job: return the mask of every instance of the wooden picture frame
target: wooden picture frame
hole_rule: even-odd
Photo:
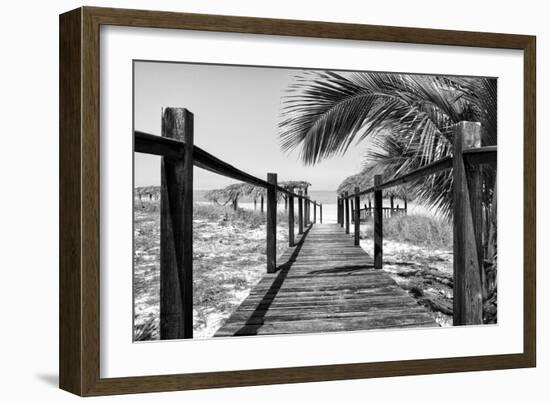
[[[60,388],[82,396],[179,390],[335,380],[532,367],[536,365],[536,154],[535,142],[536,124],[536,41],[534,36],[348,24],[134,10],[84,7],[60,15],[60,308]],[[524,286],[523,353],[497,355],[281,368],[117,378],[100,378],[99,256],[100,234],[99,112],[100,29],[102,25],[160,28],[342,39],[508,49],[518,49],[524,51],[524,218],[523,272]]]

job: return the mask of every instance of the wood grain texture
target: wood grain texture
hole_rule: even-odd
[[[59,148],[59,225],[60,229],[59,248],[59,323],[60,330],[59,351],[59,384],[61,388],[76,394],[82,394],[81,382],[82,374],[82,335],[81,296],[82,276],[80,263],[81,259],[81,189],[81,116],[80,112],[82,108],[80,94],[74,88],[80,88],[82,73],[81,57],[82,51],[80,39],[81,21],[81,11],[78,9],[60,16],[60,55],[59,87],[60,95],[60,104],[59,123],[60,127]]]
[[[354,203],[355,207],[354,212],[354,245],[359,247],[360,243],[360,196],[358,195],[359,189],[359,187],[355,187],[355,192]]]
[[[374,225],[374,263],[375,269],[382,270],[383,258],[383,200],[382,189],[374,190]],[[382,179],[381,175],[374,175],[374,183],[375,187],[381,183]]]
[[[277,173],[267,173],[267,182],[271,185],[267,189],[267,209],[266,232],[267,230],[266,239],[266,245],[267,273],[273,273],[276,271],[277,263],[276,264],[277,259],[276,255],[277,251],[276,245],[277,227],[277,193],[276,189],[277,181]]]
[[[482,276],[479,265],[478,248],[476,237],[476,228],[471,204],[482,203],[476,189],[473,193],[471,200],[467,177],[466,169],[462,155],[462,151],[468,143],[469,138],[480,134],[480,124],[471,122],[460,122],[454,131],[453,152],[453,270],[454,274],[453,299],[453,325],[464,325],[483,324]]]
[[[166,108],[163,113],[162,128],[162,136],[183,141],[187,144],[182,158],[163,157],[161,163],[161,198],[160,225],[161,229],[160,250],[160,339],[171,339],[192,338],[193,334],[193,189],[193,116],[188,110],[181,108]]]
[[[298,230],[298,234],[303,234],[304,230],[304,214],[303,210],[304,200],[302,197],[299,197],[298,200],[298,223],[299,227]],[[302,195],[301,189],[298,193],[300,196]]]
[[[288,237],[289,247],[293,247],[295,243],[295,226],[294,219],[295,221],[294,210],[294,198],[291,194],[288,198]]]
[[[66,390],[84,396],[268,384],[305,382],[421,374],[531,367],[536,364],[536,148],[536,42],[534,36],[317,22],[132,10],[82,7],[62,15],[60,20],[60,207],[64,209],[60,219],[60,386]],[[126,26],[182,29],[376,41],[516,49],[524,50],[524,269],[524,353],[484,356],[350,364],[154,376],[100,378],[99,313],[99,179],[99,27],[103,24]]]
[[[240,306],[217,332],[215,336],[241,336],[304,333],[314,333],[392,328],[438,326],[428,313],[426,309],[418,304],[385,273],[373,269],[373,259],[360,248],[355,247],[350,236],[336,224],[317,224],[310,227],[295,248],[288,248],[280,258],[281,264],[276,273],[264,276]]]
[[[346,197],[344,200],[344,207],[345,213],[344,211],[345,217],[345,230],[346,234],[349,234],[350,230],[350,209],[349,200],[347,192],[346,193]]]

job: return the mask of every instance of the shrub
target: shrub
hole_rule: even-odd
[[[409,243],[420,246],[427,246],[437,248],[444,248],[448,249],[452,248],[453,238],[452,223],[443,219],[421,215],[409,215],[405,216],[397,216],[384,218],[383,227],[383,238],[400,242]],[[373,226],[371,221],[364,232],[364,236],[368,238],[372,238],[374,233]]]

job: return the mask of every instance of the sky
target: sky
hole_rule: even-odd
[[[288,153],[281,151],[278,124],[280,120],[282,101],[288,86],[293,83],[293,78],[300,70],[281,68],[220,65],[208,65],[177,63],[135,61],[134,66],[134,129],[158,135],[161,131],[161,112],[163,107],[185,107],[194,114],[194,137],[195,145],[234,166],[260,178],[266,179],[267,172],[277,172],[279,181],[292,180],[304,180],[312,183],[311,190],[335,190],[346,177],[360,171],[365,147],[360,145],[350,147],[345,155],[326,160],[313,166],[305,166],[299,159],[298,150]],[[160,185],[160,158],[135,152],[135,186]],[[194,176],[194,189],[220,188],[236,181],[195,167]]]

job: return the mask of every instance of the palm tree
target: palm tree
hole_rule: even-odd
[[[482,127],[482,145],[497,145],[497,79],[485,78],[460,77],[375,73],[306,72],[296,77],[285,100],[280,123],[280,137],[282,149],[286,151],[300,149],[300,157],[305,164],[314,164],[324,159],[344,154],[351,145],[361,144],[365,146],[365,165],[377,167],[387,180],[452,154],[454,126],[461,121],[471,121],[480,122]],[[413,198],[450,218],[452,210],[452,172],[445,171],[411,182],[407,187]],[[496,170],[484,168],[483,191],[485,227],[490,228],[484,237],[485,258],[492,259],[492,271],[496,268],[496,226],[496,204],[493,200]],[[485,283],[486,301],[496,290],[496,283],[492,285]],[[487,252],[491,248],[493,255]]]
[[[285,100],[280,125],[281,147],[286,151],[300,148],[300,157],[305,164],[314,164],[324,159],[344,154],[352,144],[366,144],[365,163],[378,165],[386,180],[452,154],[453,125],[461,121],[480,121],[483,127],[482,138],[483,145],[495,145],[497,140],[496,121],[496,80],[487,78],[452,77],[379,73],[343,73],[314,71],[297,75]],[[409,186],[414,198],[446,215],[450,215],[452,178],[448,171],[416,181]]]

